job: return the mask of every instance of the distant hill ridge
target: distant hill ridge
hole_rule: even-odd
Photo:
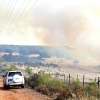
[[[2,57],[3,61],[12,62],[19,62],[34,61],[39,61],[44,59],[42,58],[50,58],[51,56],[62,57],[68,58],[67,54],[66,56],[65,54],[61,48],[65,48],[64,47],[58,46],[41,46],[27,45],[0,45],[0,55],[1,53],[5,53]],[[27,55],[33,55],[31,54],[35,54],[40,55],[36,57],[30,56]]]

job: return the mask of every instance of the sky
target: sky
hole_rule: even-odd
[[[81,60],[85,60],[89,62],[99,63],[100,47],[100,42],[99,44],[100,36],[100,0],[40,0],[34,1],[36,0],[0,0],[0,44],[29,45],[33,45],[54,46],[65,46],[74,47],[74,51],[64,51],[72,55],[77,59],[81,61]],[[10,5],[7,9],[8,2]],[[13,1],[12,6],[11,3],[12,1]],[[22,6],[23,2],[25,4]],[[28,2],[30,4],[27,6]],[[30,11],[31,6],[32,8],[31,10]],[[33,8],[32,6],[34,4]]]

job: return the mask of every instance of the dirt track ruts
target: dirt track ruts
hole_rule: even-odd
[[[49,98],[48,97],[37,92],[31,89],[26,88],[22,89],[21,87],[11,87],[10,89],[6,90],[3,88],[3,85],[2,78],[0,78],[0,100],[53,100]]]

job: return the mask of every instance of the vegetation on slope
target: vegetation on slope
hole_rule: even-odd
[[[32,75],[28,78],[25,78],[26,82],[26,85],[29,86],[37,91],[49,96],[50,97],[56,98],[54,99],[57,100],[99,100],[100,98],[100,90],[99,90],[96,82],[95,81],[91,81],[91,82],[83,86],[81,85],[79,80],[72,78],[70,85],[67,83],[63,83],[60,79],[51,77],[50,74],[42,72],[41,73]]]

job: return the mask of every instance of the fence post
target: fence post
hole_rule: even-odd
[[[65,73],[64,75],[64,84],[65,82]]]
[[[85,75],[83,75],[83,85],[84,87],[84,83]]]
[[[96,76],[95,78],[95,83],[96,81]]]
[[[99,76],[98,78],[98,89],[99,87]]]
[[[59,77],[61,80],[61,75],[59,73]]]
[[[70,84],[70,72],[69,74],[69,86]]]
[[[67,77],[67,84],[68,82],[68,75]]]
[[[77,84],[78,82],[78,74],[77,76]]]

